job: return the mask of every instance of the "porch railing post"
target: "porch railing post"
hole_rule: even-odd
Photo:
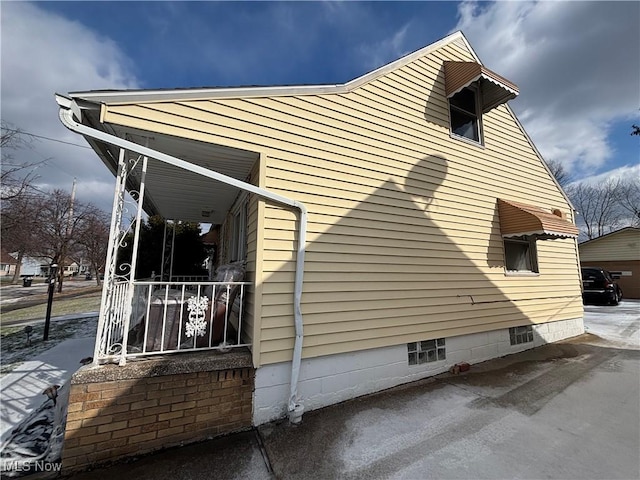
[[[106,355],[107,346],[106,344],[108,335],[107,328],[111,328],[109,324],[111,319],[111,312],[112,308],[111,301],[115,278],[115,274],[117,259],[117,251],[120,241],[120,232],[125,189],[125,179],[127,170],[125,162],[125,149],[121,148],[119,153],[118,168],[115,187],[108,245],[105,264],[104,279],[104,284],[102,290],[101,301],[94,352],[94,364],[97,364],[102,356]],[[97,276],[101,273],[95,272]]]
[[[164,274],[165,252],[166,248],[167,228],[167,219],[164,219],[163,239],[162,248],[161,260],[160,273],[160,280],[163,281],[164,279]],[[151,279],[154,280],[156,279]]]
[[[173,276],[173,272],[174,250],[175,246],[176,226],[176,221],[172,220],[173,224],[172,233],[173,231],[172,237],[172,241],[170,255],[170,266],[169,281],[171,281]]]
[[[126,360],[127,348],[129,328],[132,314],[132,307],[135,285],[135,278],[139,245],[140,230],[140,226],[143,208],[145,188],[145,183],[148,161],[148,157],[144,156],[143,159],[139,193],[136,219],[132,249],[131,269],[130,271],[124,315],[124,323],[122,345],[122,355],[120,359],[120,365],[126,365]]]

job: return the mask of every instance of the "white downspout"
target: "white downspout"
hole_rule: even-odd
[[[295,339],[292,363],[289,404],[288,409],[290,422],[296,424],[301,422],[304,411],[304,406],[298,401],[297,394],[297,388],[299,377],[301,362],[303,339],[303,327],[301,307],[301,298],[303,285],[304,263],[307,221],[307,211],[305,205],[299,202],[298,206],[300,213],[299,238],[298,244],[296,270],[294,284],[294,309],[295,331],[296,335]]]
[[[73,110],[79,113],[79,108],[73,99],[56,94],[56,100],[60,108],[59,117],[64,126],[76,133],[161,161],[255,194],[261,197],[282,205],[299,210],[299,225],[295,280],[294,281],[294,309],[295,339],[292,362],[290,393],[288,408],[290,421],[295,424],[300,422],[304,409],[297,396],[297,387],[300,370],[303,339],[303,321],[301,307],[301,300],[303,284],[306,238],[307,210],[304,204],[253,185],[166,154],[81,124],[75,121]]]

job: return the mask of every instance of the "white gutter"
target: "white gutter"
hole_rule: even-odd
[[[60,108],[59,117],[64,126],[74,132],[163,162],[257,195],[263,198],[299,211],[299,230],[295,278],[294,283],[294,307],[295,339],[293,354],[289,402],[288,404],[289,418],[292,423],[299,423],[305,408],[297,399],[297,387],[300,371],[303,336],[303,322],[301,308],[301,299],[303,283],[307,217],[307,210],[304,204],[250,184],[152,149],[81,124],[74,120],[74,112],[76,117],[80,117],[80,110],[75,101],[61,95],[56,94],[56,100]]]

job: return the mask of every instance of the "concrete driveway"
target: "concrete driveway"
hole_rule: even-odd
[[[618,348],[631,348],[640,349],[640,300],[623,300],[618,306],[611,306],[586,305],[584,321],[586,331],[602,339],[601,344],[609,344]]]
[[[456,376],[447,374],[305,414],[302,425],[292,427],[285,422],[266,424],[256,430],[146,457],[134,462],[76,475],[75,479],[135,478],[139,480],[161,478],[186,479],[238,478],[319,479],[443,479],[447,478],[490,479],[640,479],[640,342],[633,343],[640,326],[640,302],[626,301],[619,307],[588,307],[587,326],[591,332],[606,330],[608,336],[603,339],[592,334],[473,366],[469,372]],[[617,337],[627,338],[618,344]]]

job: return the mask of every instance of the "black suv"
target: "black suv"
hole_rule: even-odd
[[[613,305],[617,305],[622,298],[623,294],[621,289],[608,271],[598,267],[584,267],[581,269],[582,275],[583,291],[582,295],[583,299],[583,303],[603,303]]]

